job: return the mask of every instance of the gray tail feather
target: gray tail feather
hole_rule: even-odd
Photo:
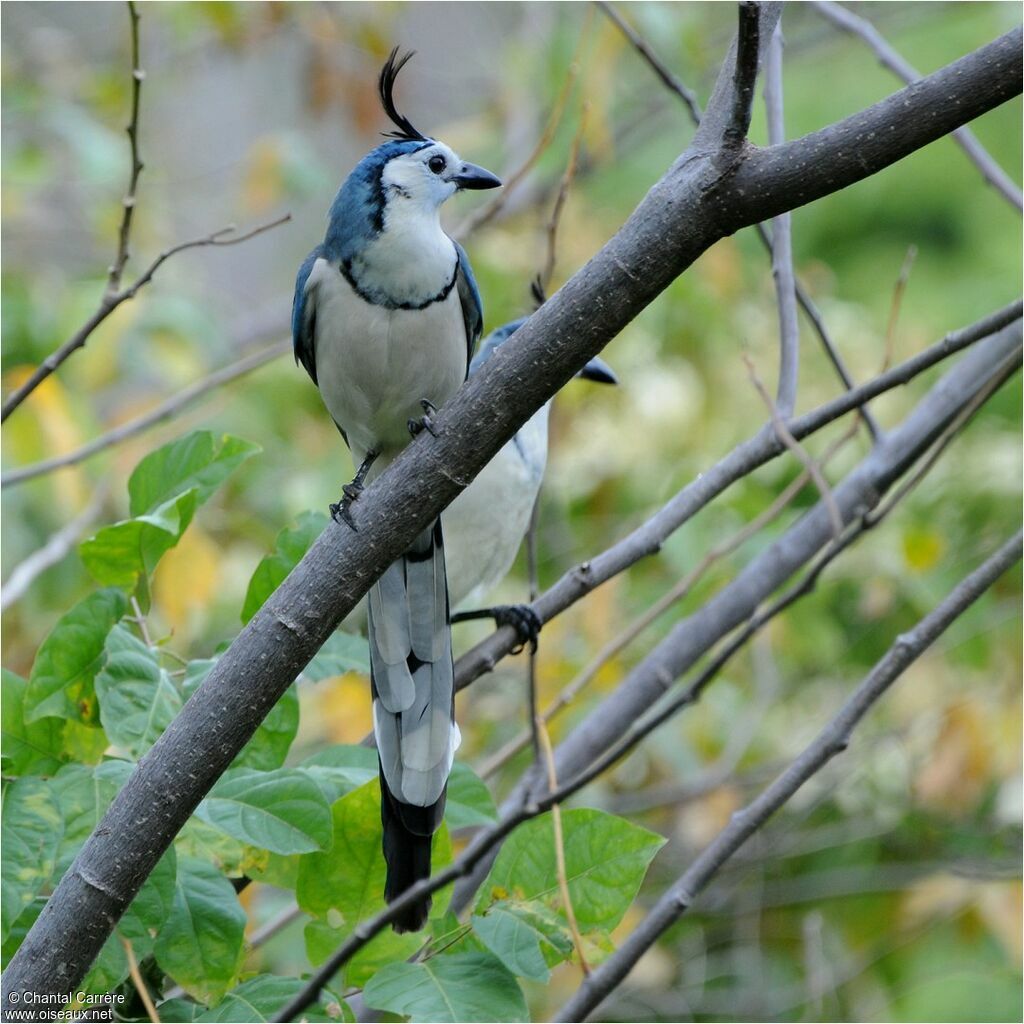
[[[429,876],[431,837],[443,819],[447,780],[458,735],[454,722],[454,679],[442,532],[439,519],[422,533],[406,554],[391,566],[369,594],[368,622],[375,735],[379,754],[382,799],[383,851],[387,867],[386,899],[390,902],[421,879]],[[429,897],[414,904],[392,924],[396,931],[414,931],[424,926],[430,906]]]

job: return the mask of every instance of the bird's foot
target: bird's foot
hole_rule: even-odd
[[[352,481],[342,486],[343,497],[341,501],[330,504],[329,509],[332,519],[337,523],[343,522],[357,533],[358,529],[351,514],[351,506],[363,492],[365,479],[378,454],[378,451],[370,451],[363,460]]]
[[[513,648],[512,653],[520,653],[528,643],[532,654],[537,651],[539,634],[542,627],[541,619],[529,603],[499,606],[467,612],[457,613],[450,618],[452,623],[479,618],[492,618],[498,627],[509,626],[514,629],[519,639],[517,646]]]
[[[343,486],[343,497],[339,502],[331,503],[329,509],[332,519],[337,523],[345,522],[353,531],[359,532],[351,513],[351,504],[357,500],[363,489],[361,484],[350,483]]]
[[[414,438],[425,430],[435,437],[437,436],[430,414],[438,412],[436,408],[428,399],[421,399],[420,404],[425,414],[419,419],[411,418],[407,421],[407,425],[410,435]]]

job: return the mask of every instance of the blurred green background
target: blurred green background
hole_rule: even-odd
[[[555,288],[602,246],[693,135],[685,111],[602,14],[587,4],[164,4],[142,4],[142,172],[128,280],[166,246],[236,223],[241,229],[291,211],[291,222],[238,247],[189,251],[166,263],[150,287],[122,308],[4,425],[4,470],[72,450],[234,359],[286,335],[295,268],[322,235],[325,212],[338,184],[385,127],[375,94],[376,71],[394,43],[420,51],[399,82],[400,106],[416,124],[504,177],[529,156],[575,64],[563,115],[551,143],[497,217],[466,242],[483,293],[487,330],[529,310],[528,282],[546,260],[546,223],[581,120],[581,163],[559,224]],[[608,1020],[1020,1020],[1020,573],[1001,581],[917,663],[864,725],[850,751],[817,779],[749,845],[600,1012]],[[777,764],[797,752],[892,641],[1010,533],[1020,519],[1020,387],[1016,378],[996,395],[903,507],[829,570],[818,587],[730,665],[697,708],[669,724],[578,802],[619,811],[669,836],[622,934]],[[766,417],[741,360],[748,353],[766,382],[776,374],[777,325],[769,261],[749,230],[718,243],[605,350],[622,383],[614,392],[574,382],[557,401],[538,535],[541,586],[636,527],[679,488],[758,428]],[[121,4],[17,3],[3,6],[3,376],[10,389],[96,307],[113,252],[127,170],[128,18]],[[280,529],[335,499],[351,463],[307,376],[287,356],[218,391],[168,423],[84,463],[3,491],[3,579],[102,492],[96,525],[124,517],[126,475],[151,448],[196,426],[238,435],[263,447],[211,501],[155,574],[153,620],[183,656],[206,657],[235,634],[248,578]],[[896,361],[1018,297],[1021,277],[1021,219],[946,139],[872,178],[793,215],[796,266],[858,381],[881,369],[896,280],[910,245],[918,247],[892,339]],[[716,546],[761,512],[799,469],[782,458],[731,490],[647,559],[545,628],[538,667],[541,695],[549,700],[614,636]],[[840,33],[807,5],[785,12],[786,134],[797,137],[873,103],[898,87],[862,43]],[[858,5],[917,68],[930,72],[1015,25],[1020,7],[1006,3]],[[622,11],[705,103],[735,21],[732,4],[635,3]],[[556,742],[663,635],[818,500],[809,487],[771,526],[713,567],[695,591],[607,665],[552,729]],[[24,674],[44,633],[91,585],[74,551],[41,575],[3,617],[4,665]],[[479,767],[524,725],[522,659],[511,659],[459,699],[463,757]],[[328,742],[357,742],[370,723],[367,681],[355,674],[305,688],[297,758]],[[972,126],[997,162],[1019,177],[1022,108],[1014,101]],[[800,411],[835,396],[839,387],[812,333],[802,324]],[[259,952],[262,970],[304,970],[299,931],[287,931]],[[545,1019],[577,984],[578,970],[563,966],[548,988],[529,991],[535,1019]],[[941,370],[874,403],[882,424],[896,424]],[[862,433],[828,467],[834,481],[868,450]],[[275,910],[273,890],[255,885],[246,893],[256,922]],[[444,211],[453,230],[487,197],[459,197]],[[528,584],[519,566],[499,596],[522,601]],[[499,797],[526,763],[520,757],[493,778]],[[846,428],[840,423],[807,443],[818,454]],[[466,626],[455,642],[465,648],[484,630]],[[678,791],[724,768],[700,793]],[[759,100],[751,138],[766,141]]]

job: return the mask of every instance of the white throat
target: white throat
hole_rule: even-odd
[[[439,210],[435,204],[392,193],[384,210],[384,229],[352,262],[351,271],[362,291],[369,294],[380,293],[396,304],[419,305],[440,294],[451,283],[457,259],[454,244],[441,228]]]

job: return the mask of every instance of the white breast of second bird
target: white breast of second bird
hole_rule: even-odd
[[[330,414],[346,434],[357,464],[369,450],[391,457],[409,442],[408,420],[423,416],[422,399],[439,408],[457,389],[466,377],[467,343],[458,289],[453,287],[446,297],[419,310],[389,309],[369,303],[354,291],[337,267],[320,258],[310,274],[309,289],[316,288],[316,365],[319,389]]]

